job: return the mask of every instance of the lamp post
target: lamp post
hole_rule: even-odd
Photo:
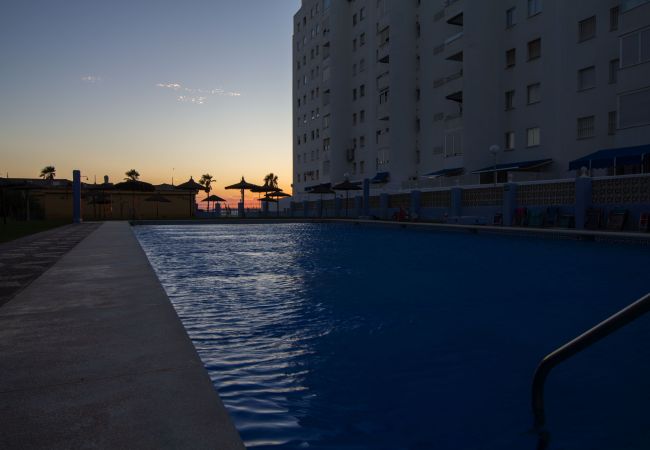
[[[489,151],[494,157],[494,186],[498,185],[497,184],[497,162],[498,154],[500,151],[500,146],[495,144],[489,147]]]

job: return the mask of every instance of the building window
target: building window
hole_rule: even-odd
[[[359,119],[360,123],[364,123],[365,121],[365,110],[361,110],[359,115]]]
[[[463,154],[462,143],[462,131],[454,131],[452,132],[448,132],[445,136],[445,157],[459,156]]]
[[[593,88],[596,86],[596,77],[595,66],[591,66],[578,71],[578,90],[581,91]]]
[[[609,83],[612,84],[617,83],[618,79],[618,71],[620,63],[620,59],[615,59],[610,61],[609,66]]]
[[[509,131],[505,133],[505,150],[514,150],[515,148],[515,135],[514,131]]]
[[[579,28],[578,32],[579,36],[579,42],[581,42],[592,39],[596,36],[596,16],[593,16],[587,19],[586,19],[579,22]]]
[[[510,68],[515,66],[516,62],[516,50],[517,49],[513,48],[506,51],[506,68]]]
[[[514,90],[510,90],[505,93],[505,110],[510,110],[514,109],[514,104],[515,92]]]
[[[361,85],[359,89],[359,95],[361,98],[365,97],[365,84],[363,85]]]
[[[361,7],[359,11],[359,21],[360,21],[364,20],[366,16],[365,11],[365,7]]]
[[[365,33],[361,33],[359,37],[359,44],[360,46],[364,46],[366,41],[366,35]]]
[[[359,72],[361,72],[365,71],[365,59],[361,59],[359,62]]]
[[[541,57],[541,38],[540,40],[539,38],[529,42],[528,43],[527,47],[528,51],[528,61],[533,60]]]
[[[357,89],[355,88],[353,88],[352,93],[352,100],[355,101],[356,101],[357,97]]]
[[[352,115],[352,125],[355,126],[357,125],[357,115],[358,114],[354,113]]]
[[[529,17],[533,16],[542,12],[542,0],[528,0],[528,15]]]
[[[610,9],[610,31],[614,31],[618,30],[619,26],[620,6],[616,6]]]
[[[612,135],[616,134],[617,126],[617,111],[610,111],[608,114],[608,135]]]
[[[590,116],[577,119],[577,139],[582,139],[594,137],[595,133],[595,116]]]
[[[646,88],[641,90],[626,93],[619,95],[619,119],[619,128],[626,128],[636,126],[650,125],[650,88]]]
[[[364,161],[360,161],[359,164],[359,172],[360,174],[364,174],[365,172],[365,163]]]
[[[356,25],[358,21],[358,17],[356,13],[354,13],[352,18],[353,26],[355,26]]]
[[[646,28],[626,35],[621,38],[621,67],[626,67],[645,62],[650,61],[650,28]]]
[[[532,128],[528,128],[527,131],[527,147],[532,147],[539,146],[541,143],[541,137],[540,128],[538,127],[534,127]]]
[[[326,138],[324,139],[323,140],[323,150],[324,152],[329,151],[330,147],[330,138]]]
[[[541,101],[541,85],[540,83],[536,83],[527,86],[527,102],[529,105],[532,104],[537,103]]]
[[[509,28],[513,27],[516,23],[515,13],[516,9],[514,6],[506,11],[506,27]]]
[[[365,136],[361,136],[359,139],[359,144],[360,148],[364,148],[365,146]]]

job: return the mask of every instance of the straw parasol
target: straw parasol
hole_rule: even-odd
[[[215,202],[213,203],[221,202],[225,202],[226,200],[218,196],[213,194],[214,195],[211,195],[202,200],[202,202],[208,202],[208,213],[210,209],[210,202]]]
[[[250,183],[246,182],[242,175],[241,182],[225,187],[225,189],[230,190],[241,190],[241,203],[243,208],[245,197],[245,190],[250,190],[260,188],[260,186]]]
[[[195,200],[195,196],[198,191],[205,191],[205,187],[198,183],[194,181],[192,175],[188,181],[177,186],[175,188],[179,190],[184,190],[189,192],[190,194],[189,208],[190,218],[192,215],[192,206]]]
[[[279,199],[282,198],[291,197],[291,195],[284,192],[280,189],[273,192],[269,193],[264,197],[270,200],[267,200],[271,202],[276,202],[276,211],[278,217],[279,215]]]
[[[331,194],[336,195],[336,191],[332,190],[329,184],[322,184],[313,188],[306,193],[311,194],[320,194],[321,206],[323,199],[323,195],[327,194]],[[322,217],[322,210],[321,208],[320,214]]]
[[[160,217],[159,216],[159,204],[162,203],[171,203],[171,200],[170,200],[159,193],[156,193],[146,198],[145,199],[146,202],[155,202],[156,204],[156,218]]]
[[[333,190],[338,191],[346,191],[346,217],[348,217],[348,209],[349,191],[356,190],[363,190],[358,184],[353,183],[346,179],[345,181],[336,185],[332,187]]]

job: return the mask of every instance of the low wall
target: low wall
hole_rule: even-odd
[[[540,181],[491,185],[458,186],[446,188],[437,188],[426,191],[417,190],[389,194],[371,195],[365,198],[354,191],[347,203],[347,217],[364,216],[364,201],[371,217],[386,219],[398,218],[401,213],[422,220],[441,221],[478,220],[484,223],[501,223],[506,226],[524,224],[520,218],[545,215],[544,224],[569,226],[579,228],[585,228],[587,211],[598,209],[603,216],[602,227],[606,227],[609,212],[616,210],[625,210],[629,214],[623,230],[633,231],[638,229],[641,214],[650,212],[650,175],[640,174],[623,176]],[[339,192],[338,198],[323,201],[321,209],[318,201],[295,202],[291,204],[290,216],[295,217],[346,217],[346,200]],[[547,219],[552,215],[554,220]]]

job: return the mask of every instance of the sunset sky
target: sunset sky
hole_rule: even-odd
[[[0,171],[2,177],[37,177],[42,166],[55,165],[58,178],[71,178],[72,170],[78,168],[91,182],[108,174],[112,181],[121,180],[128,169],[136,168],[146,182],[184,182],[192,175],[196,181],[206,171],[216,177],[217,194],[235,198],[238,193],[222,189],[245,175],[248,181],[259,183],[267,172],[277,173],[281,187],[290,192],[291,176],[291,53],[292,15],[299,9],[300,0],[82,0],[6,0],[0,15]]]

